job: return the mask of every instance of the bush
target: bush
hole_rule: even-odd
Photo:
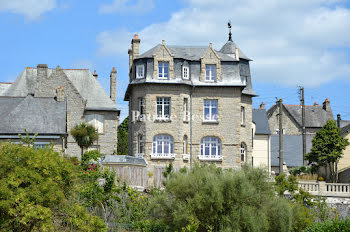
[[[208,166],[206,165],[200,166],[196,165],[192,170],[177,172],[171,172],[165,182],[165,191],[155,191],[150,202],[150,210],[148,220],[162,226],[162,230],[151,230],[154,231],[177,231],[190,230],[198,227],[197,232],[206,231],[289,231],[292,227],[292,213],[290,205],[287,200],[276,196],[272,184],[266,181],[268,177],[265,172],[259,169],[253,169],[246,166],[241,170],[223,170],[212,165]]]
[[[350,231],[350,219],[340,220],[342,219],[337,218],[336,219],[323,222],[315,223],[311,225],[305,229],[305,232],[346,232]]]

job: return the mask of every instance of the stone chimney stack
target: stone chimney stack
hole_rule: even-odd
[[[132,46],[132,59],[136,59],[139,55],[140,41],[140,39],[139,39],[137,34],[135,34],[135,35],[131,42]]]
[[[65,94],[62,86],[60,86],[60,87],[56,89],[56,101],[59,102],[63,102],[65,98]]]
[[[328,112],[332,112],[331,111],[330,101],[327,99],[329,98],[325,99],[325,101],[323,103],[323,109]]]
[[[113,102],[116,102],[116,86],[117,72],[115,67],[113,67],[113,68],[110,75],[110,97]]]
[[[93,76],[94,76],[96,80],[98,79],[98,75],[95,69],[94,72]]]
[[[318,106],[318,103],[316,102],[314,102],[314,106]]]
[[[47,78],[48,76],[48,68],[47,64],[38,64],[37,67],[37,80],[40,81]]]
[[[129,61],[129,72],[132,66],[133,61],[132,54],[132,49],[128,49]]]
[[[341,115],[339,114],[337,114],[337,125],[339,129],[341,125],[340,126],[341,119]]]
[[[235,59],[238,60],[239,60],[239,51],[237,47],[235,47]]]
[[[263,101],[260,105],[260,109],[266,109],[265,103]]]

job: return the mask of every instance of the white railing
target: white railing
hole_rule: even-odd
[[[329,192],[346,193],[350,193],[350,185],[348,184],[332,183],[326,183],[326,191]]]
[[[301,188],[306,191],[311,192],[319,191],[319,185],[318,183],[306,182],[299,182],[298,185],[299,188]]]
[[[338,197],[336,196],[350,198],[350,184],[334,183],[316,182],[308,182],[304,181],[298,183],[298,187],[299,187],[308,192],[309,192],[314,195],[319,196],[331,196]]]
[[[173,153],[152,153],[151,155],[151,159],[175,159],[175,154]]]

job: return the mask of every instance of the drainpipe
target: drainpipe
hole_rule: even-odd
[[[193,140],[191,139],[193,139],[192,126],[192,93],[194,89],[194,86],[193,86],[190,92],[190,166],[191,170],[193,166],[193,161],[192,144]]]

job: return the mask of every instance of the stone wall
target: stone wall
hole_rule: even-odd
[[[299,135],[301,134],[301,130],[288,113],[284,110],[282,112],[282,120],[283,124],[284,134],[289,135]],[[279,127],[279,121],[278,116],[279,112],[279,108],[277,107],[276,109],[268,120],[269,121],[270,129],[270,130],[272,134],[276,134],[276,129],[280,128]]]

